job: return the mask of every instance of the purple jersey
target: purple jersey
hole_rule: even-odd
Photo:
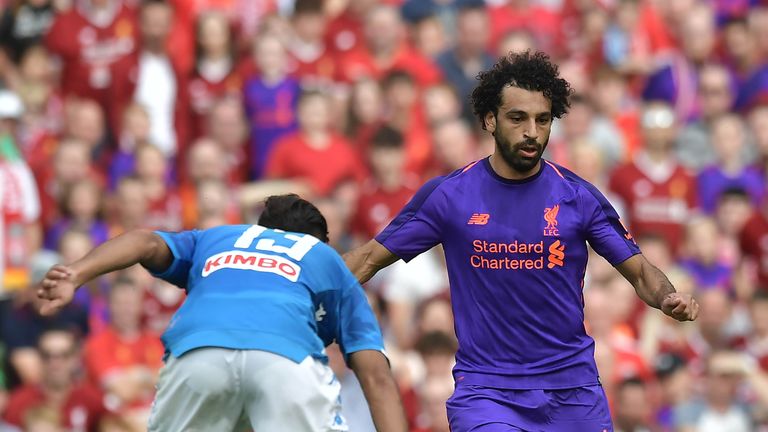
[[[563,168],[542,160],[542,169],[532,177],[519,181],[503,179],[492,170],[489,159],[485,158],[451,174],[428,181],[400,213],[375,239],[406,262],[441,242],[444,247],[450,283],[456,333],[459,343],[454,374],[456,380],[467,384],[512,389],[547,389],[570,388],[598,383],[598,375],[593,355],[594,341],[585,332],[582,289],[588,254],[587,242],[614,266],[640,252],[613,208],[595,187]]]
[[[703,169],[698,176],[697,180],[701,207],[706,213],[711,214],[715,212],[717,207],[717,203],[722,193],[730,188],[738,188],[747,191],[752,201],[753,205],[759,206],[763,199],[765,192],[765,185],[763,176],[759,169],[755,167],[747,167],[742,170],[736,175],[729,174],[721,167],[714,165]]]
[[[263,176],[269,157],[274,146],[280,139],[296,130],[297,126],[296,112],[300,88],[299,82],[292,78],[287,78],[274,85],[270,85],[257,77],[246,81],[243,90],[244,103],[251,131],[249,147],[250,165],[250,179],[257,180]]]

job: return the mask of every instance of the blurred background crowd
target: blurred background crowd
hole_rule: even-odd
[[[144,431],[163,352],[158,336],[184,297],[184,291],[153,279],[142,268],[130,268],[82,287],[74,304],[52,319],[35,314],[34,286],[51,264],[72,262],[106,239],[136,227],[175,230],[254,222],[264,196],[293,191],[315,202],[328,219],[332,246],[342,253],[379,233],[425,179],[451,172],[493,152],[493,140],[474,118],[467,100],[478,74],[505,53],[534,49],[548,52],[575,89],[570,115],[555,123],[546,156],[597,185],[617,208],[647,257],[668,275],[679,291],[694,292],[703,308],[697,323],[678,324],[645,306],[622,277],[600,257],[591,257],[584,286],[585,325],[596,341],[595,355],[618,431],[738,432],[768,429],[768,207],[765,200],[768,163],[768,1],[751,0],[88,0],[0,0],[0,253],[1,431]],[[448,431],[444,402],[452,392],[451,369],[456,348],[444,261],[439,247],[407,264],[399,262],[365,285],[381,323],[413,432]],[[343,385],[344,410],[353,432],[373,430],[360,388],[335,349],[329,349],[330,361]]]

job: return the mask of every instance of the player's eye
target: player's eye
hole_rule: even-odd
[[[541,125],[545,125],[549,123],[551,120],[551,118],[549,117],[541,117],[537,119],[537,123]]]

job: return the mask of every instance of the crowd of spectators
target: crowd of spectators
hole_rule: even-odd
[[[677,323],[644,305],[623,278],[599,256],[591,257],[584,284],[585,326],[596,341],[595,355],[618,431],[742,432],[768,428],[768,0],[0,0],[0,254],[1,431],[144,431],[163,352],[159,336],[185,295],[183,290],[152,278],[142,268],[129,268],[82,287],[72,305],[51,319],[36,314],[34,285],[53,262],[72,262],[106,239],[137,227],[167,230],[205,228],[228,223],[254,223],[266,195],[293,191],[315,202],[328,219],[332,246],[342,253],[379,233],[426,179],[451,172],[493,152],[494,142],[474,117],[467,99],[477,76],[500,56],[529,49],[548,52],[574,87],[570,115],[555,123],[545,157],[570,169],[597,186],[615,206],[649,260],[662,269],[680,291],[695,293],[703,312],[695,323]],[[451,369],[456,348],[445,263],[438,247],[407,264],[399,261],[365,286],[379,317],[413,432],[448,432],[444,403],[453,391]],[[330,362],[343,384],[344,411],[353,432],[374,430],[359,386],[335,349],[329,349]]]

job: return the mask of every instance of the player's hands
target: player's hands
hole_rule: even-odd
[[[675,292],[666,295],[663,299],[660,306],[663,313],[679,321],[691,321],[695,320],[699,312],[699,305],[691,294],[686,294]]]
[[[74,294],[79,285],[76,281],[76,275],[73,269],[65,265],[57,264],[50,268],[37,290],[37,295],[40,300],[39,313],[44,316],[53,315],[66,305],[72,301]]]

